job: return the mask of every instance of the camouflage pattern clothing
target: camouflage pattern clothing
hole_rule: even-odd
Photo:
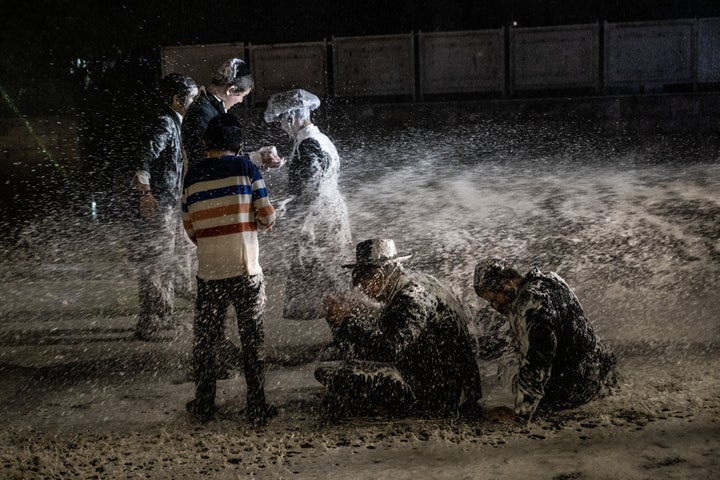
[[[553,272],[545,273],[534,267],[521,282],[517,295],[509,307],[507,315],[520,357],[519,371],[513,383],[513,390],[515,394],[515,414],[528,421],[538,407],[553,410],[576,407],[597,397],[617,383],[616,359],[595,334],[575,294],[562,278]]]
[[[473,411],[482,396],[480,376],[471,337],[467,328],[468,313],[457,297],[433,277],[397,266],[402,272],[387,302],[374,320],[365,315],[354,314],[338,327],[333,327],[333,335],[337,342],[351,347],[356,357],[366,361],[383,362],[390,366],[384,369],[377,364],[364,371],[361,363],[354,362],[351,366],[355,379],[365,381],[369,378],[380,379],[372,385],[393,384],[392,391],[400,394],[407,400],[403,385],[407,383],[415,401],[411,406],[412,411],[444,416],[457,414],[458,410]],[[338,389],[333,393],[333,383],[347,386],[347,382],[334,382],[334,375],[326,370],[316,371],[316,377],[329,388],[331,394],[350,395],[355,393]],[[395,370],[399,373],[401,379],[382,372]],[[347,374],[348,368],[334,370],[340,375]],[[368,393],[369,397],[382,396]]]

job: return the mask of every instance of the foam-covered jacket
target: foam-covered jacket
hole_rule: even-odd
[[[389,299],[375,321],[363,316],[353,316],[333,331],[336,340],[353,346],[358,356],[364,359],[392,363],[412,389],[420,409],[425,409],[436,412],[451,413],[466,403],[475,404],[482,396],[480,376],[472,340],[467,327],[468,313],[457,297],[430,275],[398,267],[403,270]]]
[[[341,290],[347,282],[346,277],[333,261],[328,263],[328,259],[346,259],[352,255],[352,239],[347,205],[338,188],[340,159],[334,144],[314,125],[309,125],[298,132],[291,159],[288,164],[288,189],[294,200],[287,207],[287,228],[291,231],[294,245],[292,254],[289,258],[290,268],[286,288],[284,317],[298,319],[322,318],[322,299],[325,294]]]
[[[181,120],[177,113],[167,106],[163,106],[159,114],[150,126],[146,140],[141,141],[136,166],[137,172],[148,172],[150,189],[155,198],[161,206],[168,206],[179,207],[182,190],[183,162],[183,156],[181,142]]]
[[[612,386],[615,379],[616,358],[596,335],[575,294],[563,279],[553,272],[545,273],[534,267],[522,281],[507,314],[510,325],[520,356],[519,370],[513,384],[516,415],[528,421],[540,403],[551,409],[572,408],[593,399],[606,387]]]

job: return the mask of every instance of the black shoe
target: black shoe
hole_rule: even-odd
[[[201,406],[197,399],[194,399],[186,403],[186,409],[194,419],[202,423],[206,423],[214,419],[216,413],[219,408],[214,404],[209,406],[205,405]]]
[[[248,408],[246,411],[246,416],[249,423],[254,426],[259,427],[267,425],[270,419],[278,415],[278,410],[274,405],[268,404],[264,404],[258,408]]]

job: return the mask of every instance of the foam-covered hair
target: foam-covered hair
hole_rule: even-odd
[[[278,93],[271,96],[268,100],[266,109],[264,113],[264,118],[267,123],[272,123],[273,121],[280,120],[290,114],[296,117],[305,117],[309,116],[309,112],[318,108],[321,102],[317,96],[303,89],[295,89],[289,91]]]

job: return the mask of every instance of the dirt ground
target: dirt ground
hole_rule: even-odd
[[[329,330],[323,321],[289,323],[280,319],[283,274],[278,253],[288,250],[281,224],[261,240],[271,309],[266,316],[267,396],[281,411],[266,428],[253,429],[243,420],[244,380],[237,370],[219,385],[220,418],[204,426],[191,422],[183,408],[194,392],[189,376],[192,304],[179,299],[180,327],[166,342],[146,343],[131,339],[137,310],[137,281],[123,251],[123,235],[105,223],[91,224],[84,217],[68,221],[61,208],[47,221],[33,223],[19,233],[17,243],[0,251],[0,479],[186,479],[285,478],[318,479],[518,479],[577,480],[720,479],[720,340],[718,279],[720,275],[720,166],[717,161],[717,138],[650,136],[642,139],[581,135],[568,125],[532,121],[533,130],[463,118],[461,124],[432,131],[416,128],[385,132],[381,124],[365,136],[356,130],[336,141],[344,152],[343,191],[348,201],[356,240],[380,236],[396,239],[399,250],[415,253],[409,264],[446,282],[473,308],[480,307],[470,279],[478,256],[504,256],[526,270],[535,265],[560,273],[574,288],[596,330],[617,355],[624,378],[616,395],[521,426],[487,420],[358,418],[330,423],[320,412],[323,389],[312,373],[328,356]],[[513,405],[508,387],[499,379],[500,364],[482,361],[485,407]],[[267,183],[281,197],[281,171]]]
[[[720,349],[710,344],[630,344],[613,346],[621,361],[623,376],[621,389],[614,396],[522,426],[484,420],[360,418],[329,422],[319,411],[323,387],[313,379],[313,369],[321,362],[324,343],[318,340],[317,358],[306,363],[275,355],[271,347],[267,381],[268,397],[281,411],[266,428],[251,428],[240,414],[244,404],[244,381],[238,370],[220,384],[219,402],[222,408],[218,419],[204,426],[193,422],[184,411],[184,403],[193,396],[187,358],[191,334],[189,328],[178,330],[174,339],[154,344],[131,340],[134,317],[118,317],[100,324],[68,316],[63,327],[53,330],[34,346],[27,346],[33,333],[27,327],[4,330],[0,370],[0,420],[4,426],[0,438],[0,477],[9,479],[70,478],[153,478],[331,478],[336,479],[435,478],[654,479],[717,478],[720,473]],[[511,405],[510,393],[498,383],[495,364],[483,364],[485,406]],[[183,318],[189,326],[190,313]]]

